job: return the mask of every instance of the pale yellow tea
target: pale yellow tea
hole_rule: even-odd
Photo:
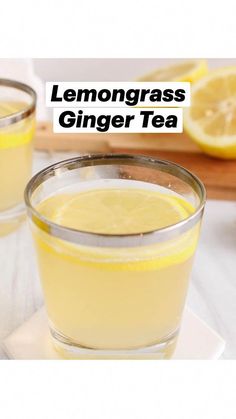
[[[34,117],[31,116],[16,123],[0,128],[0,201],[0,211],[4,211],[9,209],[22,202],[24,189],[29,178],[30,178],[32,165],[32,140],[35,126]],[[14,114],[27,107],[27,104],[23,102],[0,102],[0,119]]]
[[[94,247],[73,244],[56,238],[34,226],[33,229],[46,305],[52,328],[60,335],[80,346],[86,348],[116,350],[141,348],[158,344],[177,334],[184,305],[193,256],[197,244],[199,224],[187,232],[171,240],[146,246],[114,248]],[[194,208],[179,195],[161,187],[152,189],[142,187],[143,182],[121,181],[121,187],[105,184],[101,187],[75,192],[66,189],[38,204],[37,209],[44,217],[53,222],[73,229],[100,234],[117,235],[125,235],[143,233],[169,226],[185,219],[194,212]]]

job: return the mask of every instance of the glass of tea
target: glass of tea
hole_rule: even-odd
[[[23,202],[24,190],[28,181],[31,176],[33,143],[32,143],[35,127],[35,116],[36,94],[32,88],[22,83],[16,81],[4,79],[0,79],[0,180],[0,235],[6,234],[15,228],[22,219],[25,211]]]
[[[111,154],[82,156],[57,163],[36,174],[27,185],[25,198],[36,248],[39,268],[52,337],[56,348],[64,357],[91,358],[170,358],[174,351],[178,336],[195,251],[197,246],[205,199],[205,189],[200,180],[187,170],[173,163],[144,156]]]

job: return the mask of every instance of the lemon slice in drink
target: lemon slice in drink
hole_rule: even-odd
[[[23,102],[0,102],[0,118],[2,118],[11,115],[20,111],[27,107],[27,104]]]
[[[185,129],[189,135],[200,147],[203,151],[210,155],[227,159],[236,158],[236,67],[231,67],[227,68],[222,68],[211,72],[192,86],[191,103],[191,107],[184,110],[184,125]]]
[[[64,200],[64,204],[58,206],[51,215],[54,222],[63,226],[93,233],[110,234],[136,234],[159,229],[178,222],[185,218],[189,215],[187,208],[183,204],[181,199],[175,196],[170,196],[161,193],[146,190],[128,189],[99,189],[79,193],[74,195],[56,196],[57,202]]]
[[[164,67],[159,68],[156,70],[138,79],[138,81],[168,81],[194,82],[202,77],[206,74],[208,70],[207,63],[205,60],[192,60],[181,63]]]
[[[0,149],[13,148],[30,142],[33,136],[35,127],[34,119],[30,118],[26,118],[20,121],[0,129]],[[27,108],[27,103],[23,102],[0,102],[0,119],[14,114]]]
[[[169,195],[152,190],[113,188],[111,189],[100,189],[87,191],[74,194],[62,194],[50,197],[38,205],[37,209],[43,216],[57,224],[82,231],[104,234],[136,234],[154,230],[174,224],[184,219],[194,212],[192,205],[176,195]],[[195,250],[197,237],[197,231],[190,234],[186,233],[179,238],[155,245],[132,248],[105,248],[78,246],[62,241],[42,232],[36,240],[41,247],[48,252],[59,252],[61,257],[81,265],[90,265],[107,270],[152,270],[179,263],[191,256]]]

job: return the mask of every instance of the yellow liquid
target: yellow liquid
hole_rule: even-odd
[[[32,161],[32,141],[35,125],[34,117],[31,116],[23,120],[3,128],[0,128],[0,192],[0,211],[8,210],[23,201],[23,195],[25,186],[31,175]],[[25,108],[28,104],[21,102],[0,102],[0,118],[7,116],[20,110]]]
[[[199,226],[176,238],[157,244],[132,248],[116,248],[88,247],[69,243],[51,236],[37,227],[33,227],[47,311],[53,328],[73,342],[85,347],[100,349],[132,349],[154,345],[164,340],[178,329],[185,300],[193,256],[197,242]],[[95,189],[78,193],[63,193],[50,197],[38,205],[38,211],[48,219],[62,225],[86,231],[109,234],[128,234],[148,231],[175,223],[189,216],[194,210],[192,206],[181,198],[177,196],[145,189],[123,188]]]

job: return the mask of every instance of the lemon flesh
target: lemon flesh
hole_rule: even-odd
[[[165,195],[158,192],[143,190],[117,189],[103,189],[99,190],[93,190],[72,195],[63,194],[52,197],[42,202],[39,208],[40,212],[48,217],[54,222],[63,226],[75,229],[94,233],[107,234],[134,234],[142,233],[162,228],[178,222],[187,217],[191,211],[191,207],[186,208],[186,202],[178,197]]]
[[[189,135],[200,147],[203,151],[210,155],[227,159],[236,158],[236,67],[229,67],[216,70],[211,72],[192,86],[191,101],[191,107],[184,110],[184,126],[185,130]]]
[[[54,223],[81,231],[99,234],[116,235],[139,234],[152,231],[175,224],[185,219],[194,212],[193,206],[179,196],[166,194],[151,190],[117,188],[103,189],[91,190],[74,194],[60,194],[50,197],[39,204],[37,210],[46,218]],[[91,263],[109,270],[136,270],[155,269],[172,264],[180,263],[192,255],[195,250],[198,232],[198,225],[197,228],[174,239],[154,245],[132,248],[112,248],[79,246],[58,239],[42,232],[36,236],[39,243],[48,252],[60,251],[61,256],[82,265]]]

